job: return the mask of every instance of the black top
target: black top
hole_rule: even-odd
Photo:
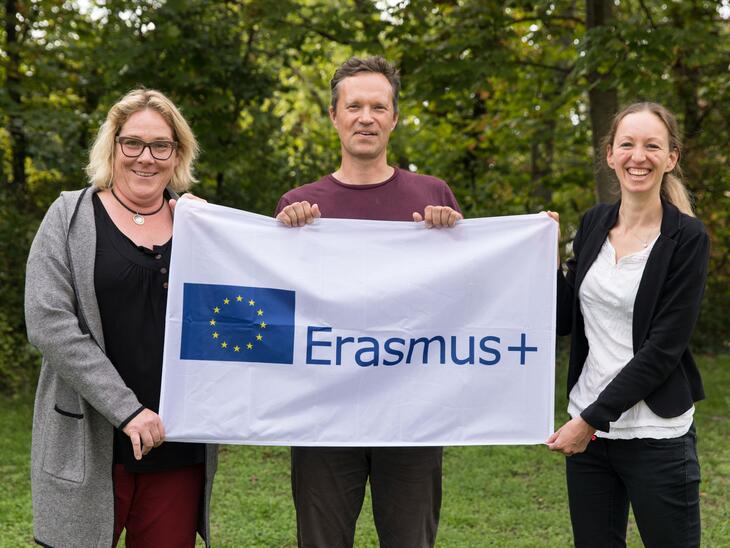
[[[94,283],[101,317],[106,353],[124,381],[145,407],[158,413],[160,395],[168,274],[172,241],[150,249],[136,245],[119,230],[108,215],[96,193],[93,200],[97,238],[94,275]],[[134,460],[131,442],[128,436],[118,429],[115,431],[114,462],[124,464],[130,472],[148,472],[165,470],[204,462],[204,444],[166,442],[151,451],[139,461]]]
[[[600,431],[609,431],[609,422],[616,421],[623,412],[643,399],[653,413],[665,418],[678,416],[689,409],[694,402],[704,398],[704,392],[699,372],[689,349],[689,343],[699,312],[707,275],[709,255],[709,237],[698,219],[682,213],[672,204],[662,201],[663,214],[660,234],[650,253],[635,297],[632,330],[634,356],[580,416],[589,424]],[[617,221],[620,202],[612,205],[600,204],[589,210],[583,218],[573,243],[574,258],[567,262],[567,276],[558,275],[557,330],[559,335],[572,334],[568,380],[568,394],[578,379],[589,351],[579,299],[579,287],[610,231]]]

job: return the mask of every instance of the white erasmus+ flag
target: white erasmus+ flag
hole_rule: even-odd
[[[542,443],[553,429],[556,265],[557,225],[544,214],[464,220],[452,229],[425,229],[422,223],[321,219],[302,228],[287,228],[274,219],[210,204],[181,200],[176,209],[167,314],[160,412],[170,441],[319,446],[396,446]]]

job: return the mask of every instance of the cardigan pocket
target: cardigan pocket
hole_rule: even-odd
[[[56,404],[46,417],[43,447],[43,471],[60,479],[76,483],[83,482],[85,475],[85,440],[86,420],[83,414],[73,411],[69,411]]]

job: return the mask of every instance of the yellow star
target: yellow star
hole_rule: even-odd
[[[213,338],[217,339],[219,337],[219,333],[218,332],[214,332],[213,334]]]
[[[263,321],[259,324],[261,328],[265,329],[267,326],[267,324]]]
[[[219,307],[216,307],[213,309],[214,313],[219,313],[220,309]]]
[[[253,348],[253,345],[250,341],[246,346],[249,350]]]
[[[210,320],[210,325],[213,326],[217,325],[216,324],[216,321],[213,319]]]
[[[240,348],[237,344],[235,347],[234,345],[234,350],[235,352],[239,352],[240,350]]]
[[[227,342],[223,341],[225,342],[221,343],[221,347],[223,348],[227,348],[228,345]]]
[[[230,300],[227,298],[225,298],[223,302],[223,303],[227,305],[228,303],[229,305]]]
[[[256,334],[258,335],[256,337],[257,341],[261,341],[263,338],[264,337],[260,334]]]
[[[264,312],[262,309],[258,309],[260,310],[257,310],[257,315],[259,316],[263,316]]]
[[[243,297],[239,295],[236,298],[237,301],[240,302],[243,300]]]
[[[253,306],[255,305],[255,301],[252,299],[251,298],[248,302],[249,306]]]

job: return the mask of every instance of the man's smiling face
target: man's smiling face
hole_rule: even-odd
[[[386,77],[378,73],[364,72],[346,78],[339,83],[339,94],[336,110],[330,108],[330,118],[338,133],[341,143],[343,161],[347,157],[361,161],[375,160],[385,155],[390,133],[395,128],[398,118],[393,105],[393,92],[390,84]]]

